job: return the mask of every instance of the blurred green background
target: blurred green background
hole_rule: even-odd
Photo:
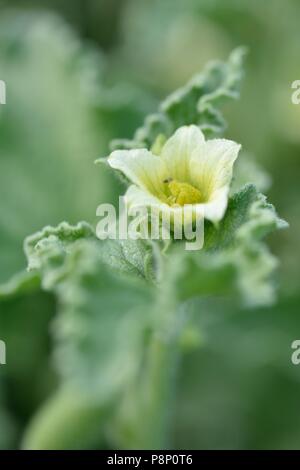
[[[63,220],[73,223],[83,219],[94,223],[96,206],[102,201],[115,202],[122,189],[117,181],[104,169],[94,168],[93,160],[107,154],[109,140],[120,137],[129,138],[148,112],[153,111],[161,98],[183,84],[211,58],[225,59],[233,48],[242,44],[249,47],[241,99],[226,107],[225,116],[229,124],[225,136],[242,143],[244,149],[271,175],[272,183],[267,192],[269,199],[290,224],[290,229],[271,237],[270,244],[281,263],[278,275],[278,303],[272,308],[256,310],[239,310],[231,304],[209,299],[199,302],[197,320],[202,331],[202,348],[186,354],[181,368],[172,425],[173,445],[179,448],[200,448],[271,449],[300,448],[300,368],[291,363],[291,342],[300,337],[299,247],[300,223],[297,216],[300,208],[300,107],[291,103],[291,83],[300,77],[300,4],[298,0],[249,1],[245,0],[74,0],[30,1],[2,0],[0,4],[0,79],[7,83],[7,105],[0,107],[0,283],[25,266],[22,244],[24,237],[48,224],[56,224]],[[40,293],[0,302],[0,338],[7,343],[7,365],[0,367],[0,448],[17,448],[24,428],[38,407],[56,389],[58,380],[52,366],[49,330],[56,306],[51,295]]]

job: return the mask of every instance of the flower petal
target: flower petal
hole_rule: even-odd
[[[195,150],[190,161],[190,170],[192,183],[203,192],[204,197],[209,201],[212,193],[221,188],[230,184],[232,177],[233,164],[237,157],[241,146],[233,141],[225,139],[215,139],[206,141],[201,151]]]
[[[154,218],[158,216],[164,220],[167,225],[169,220],[171,228],[177,220],[178,228],[182,225],[190,225],[198,218],[203,219],[204,215],[204,210],[205,204],[200,204],[172,207],[167,204],[162,202],[157,198],[145,191],[134,185],[131,185],[128,189],[125,195],[125,201],[129,215],[135,215],[135,210],[143,207],[150,208],[152,212],[151,213]]]
[[[202,131],[196,125],[192,125],[188,126],[184,126],[180,128],[168,139],[163,148],[161,154],[162,159],[165,161],[170,174],[168,176],[179,181],[186,182],[190,181],[190,167],[189,162],[193,152],[202,147],[205,141]]]
[[[207,203],[200,205],[202,206],[201,211],[204,215],[205,219],[207,219],[215,223],[219,221],[223,218],[226,211],[228,202],[229,186],[224,186],[224,187],[216,190],[213,194],[210,199]]]
[[[135,185],[131,185],[127,190],[125,196],[125,202],[129,210],[130,215],[130,209],[133,209],[141,207],[159,207],[164,204],[159,199],[148,192]]]
[[[149,151],[145,149],[135,149],[133,150],[117,150],[111,153],[111,154],[108,158],[109,165],[113,168],[119,170],[130,180],[139,187],[160,198],[165,199],[164,189],[164,180],[168,177],[168,173],[165,162],[159,157],[153,154]]]

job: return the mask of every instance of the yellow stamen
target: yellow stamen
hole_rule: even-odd
[[[202,202],[202,197],[201,193],[198,189],[191,185],[191,184],[169,179],[165,181],[167,183],[170,194],[168,197],[168,201],[170,205],[176,204],[182,206],[186,204],[194,204]]]

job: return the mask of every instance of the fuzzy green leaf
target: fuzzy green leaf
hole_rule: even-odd
[[[205,229],[205,250],[219,250],[249,239],[257,240],[261,239],[269,233],[277,229],[285,228],[287,225],[285,221],[279,219],[273,206],[266,201],[266,196],[258,192],[257,188],[252,184],[248,184],[230,198],[227,210],[225,216],[217,226],[207,222]]]
[[[239,87],[242,76],[242,63],[245,52],[245,48],[238,48],[231,54],[227,63],[219,61],[216,61],[209,64],[202,73],[194,77],[188,84],[171,94],[166,100],[162,102],[157,113],[147,116],[142,127],[137,130],[132,140],[122,140],[112,141],[111,149],[148,147],[149,148],[153,145],[157,137],[162,134],[168,137],[179,127],[183,125],[195,124],[199,126],[208,137],[214,136],[220,134],[225,129],[225,122],[218,108],[225,101],[230,98],[237,98],[239,95]]]
[[[104,243],[97,240],[92,228],[87,224],[82,222],[73,227],[64,222],[55,228],[49,227],[26,239],[25,248],[30,270],[40,275],[43,288],[55,292],[59,301],[59,313],[54,331],[58,343],[57,352],[57,364],[63,375],[69,379],[79,376],[82,383],[86,387],[88,383],[93,382],[92,390],[105,394],[117,389],[120,384],[135,368],[140,356],[139,348],[143,342],[143,335],[149,304],[153,295],[152,288],[147,286],[143,279],[146,272],[150,273],[151,257],[149,246],[144,246],[142,241],[126,241],[108,240]]]
[[[135,240],[128,239],[124,240],[116,240],[108,239],[101,242],[101,257],[104,262],[117,271],[127,274],[130,274],[151,280],[155,278],[155,259],[153,253],[153,247],[150,242],[141,239]]]
[[[46,289],[51,289],[62,279],[65,273],[65,266],[64,262],[68,253],[76,244],[79,240],[91,240],[96,241],[96,237],[91,226],[84,222],[79,222],[76,226],[72,226],[64,222],[55,227],[46,227],[41,231],[33,235],[26,238],[24,245],[25,252],[28,262],[28,271],[39,272],[42,279],[42,286]]]
[[[10,279],[5,283],[0,285],[0,300],[9,298],[17,295],[21,295],[27,292],[35,291],[40,285],[40,277],[38,273],[32,272],[23,271],[18,273]]]
[[[82,386],[88,388],[92,384],[91,390],[101,396],[116,392],[123,383],[135,371],[140,359],[141,349],[143,344],[145,328],[148,321],[148,306],[151,305],[152,292],[143,281],[115,274],[102,262],[95,245],[88,242],[78,244],[68,256],[66,267],[68,274],[63,281],[57,285],[56,291],[60,304],[60,313],[57,319],[54,332],[58,345],[56,352],[56,362],[64,377],[71,380],[80,380]]]
[[[174,292],[179,300],[186,300],[191,297],[202,295],[217,295],[229,293],[239,293],[244,303],[249,306],[263,305],[273,303],[275,296],[273,277],[274,271],[277,266],[277,260],[268,250],[262,239],[270,232],[287,226],[286,222],[278,218],[273,206],[266,202],[266,197],[257,191],[254,185],[247,185],[230,199],[229,205],[225,216],[218,226],[207,223],[205,229],[205,246],[203,251],[196,253],[180,252],[174,255],[167,273],[175,287]]]
[[[145,281],[146,272],[149,280],[152,275],[152,268],[150,248],[141,241],[123,242],[112,240],[101,242],[97,240],[92,229],[88,224],[82,222],[75,226],[64,223],[55,228],[47,227],[40,232],[26,239],[25,248],[31,273],[40,276],[43,288],[54,293],[58,302],[58,311],[52,330],[54,341],[54,359],[64,387],[68,390],[80,390],[79,402],[72,400],[72,405],[66,407],[65,399],[54,399],[35,417],[26,434],[24,444],[25,448],[60,448],[60,440],[55,439],[62,426],[66,429],[63,445],[69,448],[77,448],[91,444],[90,436],[101,435],[104,426],[103,417],[111,405],[122,392],[125,386],[132,382],[140,369],[147,337],[152,326],[153,320],[150,315],[151,307],[155,301],[155,295],[153,283],[147,285]],[[82,432],[72,432],[73,425],[78,419],[83,420],[83,426],[87,426],[94,413],[99,413],[98,430],[96,425],[90,434],[85,427]],[[61,406],[67,411],[62,423],[60,410]],[[136,253],[134,249],[135,243],[137,247]]]

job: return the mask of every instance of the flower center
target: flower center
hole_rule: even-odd
[[[191,184],[177,181],[177,180],[168,179],[163,182],[167,184],[168,192],[167,197],[169,205],[178,205],[182,206],[186,204],[196,204],[202,202],[203,198],[201,192]]]

